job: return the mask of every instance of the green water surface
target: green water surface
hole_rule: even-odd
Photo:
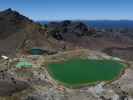
[[[72,86],[76,86],[85,84],[94,83],[101,81],[110,81],[118,77],[123,69],[124,69],[124,64],[121,63],[113,60],[96,60],[80,59],[71,59],[66,61],[58,63],[53,63],[48,65],[48,70],[50,74],[53,78],[59,82],[60,82],[66,85],[66,84]]]

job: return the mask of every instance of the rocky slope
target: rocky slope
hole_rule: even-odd
[[[112,47],[113,48],[108,48],[102,51],[112,56],[114,56],[124,59],[131,61],[133,60],[133,47],[122,48],[118,48]]]
[[[60,40],[68,40],[68,41],[75,38],[79,38],[83,36],[86,36],[94,34],[92,33],[94,32],[89,32],[89,30],[87,26],[88,25],[86,25],[81,22],[77,22],[79,21],[75,22],[67,20],[66,20],[62,22],[52,22],[48,24],[48,27],[49,35],[51,35],[57,39]]]
[[[51,35],[55,38],[59,40],[62,40],[70,42],[74,41],[73,42],[73,43],[78,44],[81,46],[84,46],[89,47],[94,46],[91,48],[99,48],[99,46],[101,46],[101,48],[108,46],[110,47],[115,46],[122,46],[121,43],[124,43],[126,47],[128,45],[133,45],[132,36],[130,34],[117,32],[107,32],[109,31],[101,32],[97,32],[97,30],[92,28],[90,28],[85,24],[83,22],[77,21],[73,21],[65,20],[67,21],[57,22],[50,22],[48,25],[48,29],[49,35]],[[99,44],[99,45],[95,45],[95,44]]]
[[[50,48],[55,45],[56,42],[55,41],[53,42],[48,40],[45,35],[46,35],[46,31],[44,27],[39,24],[34,22],[28,18],[15,11],[11,9],[7,9],[7,10],[0,12],[0,46],[1,46],[0,50],[0,54],[4,54],[8,56],[10,55],[14,55],[23,48],[41,47],[42,48]],[[54,48],[56,49],[55,46]]]
[[[11,9],[7,9],[7,10],[0,12],[0,44],[1,46],[0,51],[0,55],[2,54],[10,56],[10,55],[14,55],[24,49],[28,49],[33,47],[37,47],[41,48],[58,50],[72,49],[77,47],[88,48],[90,49],[103,51],[104,49],[113,48],[111,47],[122,48],[131,47],[133,46],[133,42],[131,34],[127,33],[111,32],[98,32],[94,29],[89,27],[83,23],[79,21],[70,21],[68,20],[60,22],[50,22],[47,27],[46,27],[35,22],[15,11]]]
[[[56,39],[60,41],[66,41],[64,42],[73,44],[73,46],[83,47],[84,48],[88,48],[94,50],[98,50],[110,54],[104,49],[113,48],[124,48],[133,47],[133,42],[132,31],[130,32],[125,33],[121,32],[113,31],[112,32],[108,31],[98,31],[95,29],[91,28],[87,26],[83,23],[78,21],[72,21],[66,20],[68,21],[56,22],[50,22],[48,25],[48,34]],[[117,52],[113,55],[111,56],[117,56],[123,58],[128,60],[133,57],[128,57],[131,56],[132,52],[133,51],[126,49],[126,52],[121,52],[121,50],[117,50]]]

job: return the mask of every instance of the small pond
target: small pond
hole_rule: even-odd
[[[33,48],[28,51],[28,52],[33,55],[41,55],[45,53],[45,50],[38,48]]]

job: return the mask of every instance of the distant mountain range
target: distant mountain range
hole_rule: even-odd
[[[120,28],[124,28],[133,29],[133,20],[79,20],[85,23],[86,24],[91,27],[100,28],[100,29],[103,28],[116,28],[114,29]],[[51,21],[38,21],[42,24],[46,24],[50,22]]]

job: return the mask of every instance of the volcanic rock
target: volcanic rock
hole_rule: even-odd
[[[52,44],[52,42],[49,42],[45,35],[46,35],[46,31],[43,26],[35,22],[34,22],[28,18],[22,15],[16,11],[15,11],[11,9],[7,9],[7,10],[0,12],[0,44],[1,48],[0,49],[0,54],[9,55],[7,56],[14,55],[20,51],[21,50],[25,48],[30,49],[28,48],[37,47],[41,47],[50,48]]]
[[[61,40],[69,40],[83,36],[91,35],[93,33],[89,32],[88,26],[85,24],[79,21],[74,21],[76,22],[72,21],[66,20],[65,21],[59,22],[51,22],[48,24],[48,28],[49,34],[56,38],[56,39]]]

